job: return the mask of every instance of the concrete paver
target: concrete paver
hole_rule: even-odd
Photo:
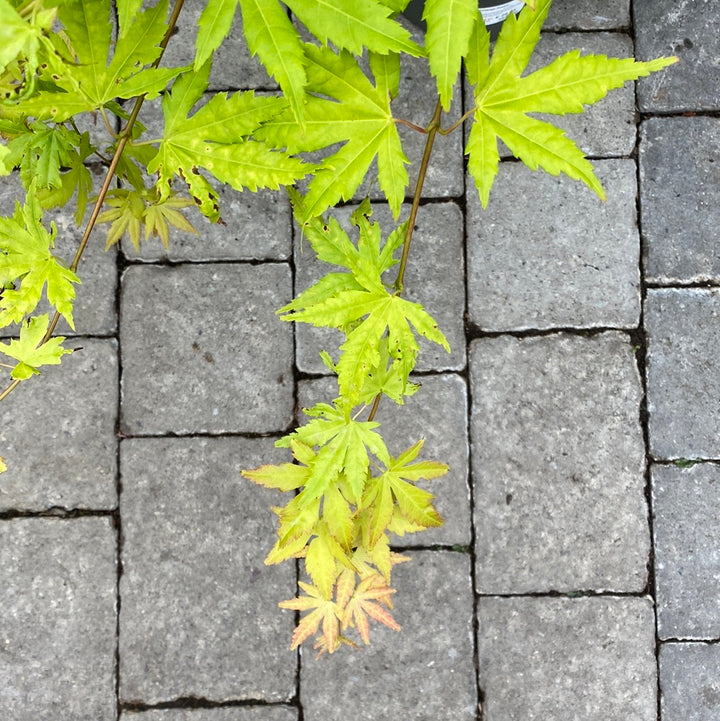
[[[635,165],[631,160],[597,160],[595,171],[609,194],[604,204],[588,189],[567,179],[531,173],[519,163],[502,163],[486,210],[482,210],[472,179],[468,179],[467,211],[468,309],[470,320],[485,331],[498,332],[556,328],[635,327],[640,311],[639,242],[634,202],[627,202],[636,195]]]
[[[120,696],[123,701],[150,704],[191,696],[220,701],[242,699],[285,701],[295,695],[295,658],[286,651],[294,616],[277,608],[277,601],[294,596],[295,572],[292,564],[264,568],[263,560],[273,543],[273,520],[268,506],[278,502],[278,495],[244,480],[238,471],[259,465],[273,455],[272,442],[266,439],[178,438],[174,439],[130,439],[121,444],[123,534],[119,647],[120,663]]]
[[[703,463],[687,468],[655,465],[652,470],[652,487],[654,519],[654,560],[659,638],[702,639],[720,639],[720,596],[717,591],[720,584],[720,525],[716,510],[720,501],[720,469],[717,465]]]
[[[25,382],[0,405],[0,442],[8,467],[0,482],[0,510],[43,511],[53,507],[68,509],[113,509],[116,505],[116,441],[115,432],[118,402],[117,343],[111,339],[69,339],[67,348],[79,348],[70,357],[66,356],[61,366],[44,369],[41,377]],[[63,409],[73,408],[72,414],[66,414]]]
[[[287,427],[292,421],[293,394],[292,357],[292,329],[277,322],[273,311],[291,299],[291,282],[289,266],[280,263],[257,266],[245,264],[190,264],[171,267],[139,266],[129,267],[123,277],[121,345],[123,370],[122,389],[122,429],[129,434],[156,435],[165,433],[278,431]],[[262,365],[256,360],[262,355]]]
[[[705,117],[673,117],[669,118],[651,118],[642,124],[639,160],[641,184],[641,221],[643,230],[645,277],[648,282],[667,284],[684,284],[720,280],[720,258],[717,252],[715,234],[707,231],[720,225],[720,119]]]
[[[663,643],[660,648],[659,659],[662,721],[715,721],[720,707],[720,682],[716,670],[720,664],[720,648],[717,644],[695,643]]]
[[[590,721],[657,721],[656,696],[657,690],[653,611],[651,600],[646,598],[542,598],[522,597],[518,598],[481,598],[478,603],[478,647],[480,683],[485,692],[484,721],[532,721],[567,718]]]
[[[630,24],[630,0],[607,0],[599,4],[594,0],[554,0],[551,6],[545,26],[545,30],[564,30],[569,29],[592,30],[627,29]]]
[[[655,459],[702,458],[720,458],[720,410],[719,406],[720,360],[717,351],[717,338],[720,331],[720,291],[713,289],[650,289],[645,304],[645,322],[648,340],[647,364],[649,429],[650,450]]]
[[[479,593],[489,594],[565,592],[590,589],[619,592],[641,592],[645,585],[649,552],[649,535],[644,488],[644,452],[638,416],[640,381],[628,339],[617,332],[587,338],[567,335],[518,339],[507,337],[476,340],[471,347],[472,441],[476,542],[476,582]]]
[[[115,671],[116,587],[116,535],[110,518],[86,517],[69,520],[45,518],[19,518],[0,522],[0,718],[15,721],[53,721],[57,719],[111,721],[116,720]]]
[[[720,82],[720,64],[716,61],[720,53],[720,37],[715,30],[717,7],[713,0],[683,0],[679,3],[675,0],[633,0],[636,47],[636,55],[641,61],[662,55],[677,55],[681,61],[659,74],[640,80],[638,84],[638,102],[640,111],[661,113],[674,112],[716,110],[720,107],[720,97],[716,91]]]

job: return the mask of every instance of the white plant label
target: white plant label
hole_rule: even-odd
[[[513,1],[503,3],[480,9],[484,22],[488,26],[504,21],[507,16],[512,12],[519,12],[525,5],[524,0],[511,0]]]

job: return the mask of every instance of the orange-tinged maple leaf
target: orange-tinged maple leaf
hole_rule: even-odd
[[[401,628],[386,608],[392,608],[391,595],[396,591],[386,586],[383,577],[378,573],[363,579],[356,589],[344,610],[342,622],[343,628],[354,625],[364,643],[369,644],[369,617],[396,631]]]
[[[299,582],[300,587],[309,595],[279,602],[281,608],[303,611],[310,610],[308,614],[303,617],[293,633],[290,650],[294,650],[308,638],[318,632],[321,623],[325,649],[332,654],[340,645],[339,620],[340,616],[338,607],[334,601],[325,599],[319,589],[307,583]]]

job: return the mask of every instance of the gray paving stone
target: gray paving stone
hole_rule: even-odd
[[[666,643],[661,645],[659,656],[660,671],[661,713],[662,721],[715,721],[720,711],[720,677],[717,672],[720,667],[720,648],[717,644],[693,643]]]
[[[265,568],[262,561],[274,542],[275,519],[269,508],[280,500],[280,494],[255,486],[241,477],[239,471],[279,459],[270,439],[211,438],[175,439],[128,439],[121,444],[122,492],[120,507],[123,521],[120,634],[120,694],[122,701],[154,704],[192,695],[215,701],[238,699],[288,701],[295,693],[296,656],[287,652],[294,618],[277,607],[278,601],[295,595],[295,569],[292,563]]]
[[[701,464],[683,469],[673,466],[654,466],[652,471],[655,577],[658,624],[658,633],[661,638],[715,639],[720,637],[720,599],[717,594],[720,581],[720,523],[716,510],[720,501],[720,467],[714,464]]]
[[[214,56],[212,69],[210,75],[209,86],[211,90],[262,88],[278,87],[276,83],[270,79],[261,64],[250,56],[243,34],[240,9],[238,6],[233,26],[230,33]],[[177,24],[177,29],[171,40],[163,57],[162,66],[167,67],[192,65],[195,54],[195,41],[200,15],[206,4],[203,0],[187,0],[184,5]]]
[[[640,110],[646,112],[691,111],[713,110],[720,108],[720,97],[717,91],[720,80],[720,41],[716,28],[717,18],[715,1],[708,0],[634,0],[633,5],[637,57],[641,60],[648,60],[660,56],[677,55],[681,62],[638,82],[638,101]]]
[[[75,286],[76,296],[74,311],[75,332],[71,330],[63,318],[58,325],[58,332],[65,335],[86,334],[108,335],[115,332],[116,326],[115,300],[117,281],[116,250],[105,251],[105,232],[101,229],[93,234],[81,261],[78,272],[82,284]],[[57,225],[55,255],[69,265],[73,259],[80,242],[84,228],[78,228],[74,221],[75,205],[46,212],[44,221],[45,227],[49,230],[51,221]],[[13,215],[16,200],[23,204],[25,200],[25,193],[17,176],[0,179],[0,215]],[[94,192],[98,192],[103,178],[102,174],[94,177]],[[15,328],[0,329],[0,335],[8,336],[18,332]],[[49,304],[43,300],[38,309],[38,313],[48,312]],[[90,215],[88,209],[85,220]]]
[[[61,365],[43,368],[42,375],[24,382],[0,404],[0,453],[6,460],[9,469],[0,477],[0,511],[9,509],[42,511],[52,507],[94,509],[110,509],[116,506],[116,464],[117,442],[115,433],[118,399],[118,377],[117,347],[113,340],[86,339],[67,340],[66,347],[82,349],[63,359]]]
[[[150,434],[202,432],[264,432],[282,430],[292,422],[293,409],[292,328],[276,319],[275,310],[290,300],[290,271],[286,264],[207,264],[170,267],[129,267],[123,277],[121,340],[123,370],[122,387],[122,429],[129,434]]]
[[[595,0],[553,0],[544,28],[554,30],[574,29],[583,30],[606,30],[629,27],[630,22],[630,0],[609,0],[599,3]]]
[[[704,117],[677,117],[673,118],[652,118],[641,124],[641,139],[639,156],[641,216],[644,240],[644,261],[646,280],[659,283],[686,283],[720,280],[720,258],[714,233],[720,222],[720,119]]]
[[[532,721],[566,719],[577,721],[655,721],[657,717],[656,698],[656,669],[653,609],[650,598],[481,598],[478,603],[479,631],[478,637],[479,683],[485,694],[484,721]]]
[[[420,302],[435,319],[448,340],[451,350],[450,355],[441,347],[419,337],[420,352],[416,369],[420,371],[435,370],[461,370],[466,364],[464,325],[465,293],[463,278],[464,263],[462,214],[458,206],[450,201],[421,206],[417,215],[416,226],[405,276],[406,298],[414,302]],[[318,353],[325,348],[337,360],[337,350],[343,339],[342,334],[332,329],[318,328],[299,323],[296,328],[297,366],[302,372],[327,373]],[[318,261],[308,242],[300,239],[295,246],[296,295],[303,291],[326,273],[336,271],[336,267]],[[385,238],[395,225],[387,206],[373,205],[373,220],[380,223]],[[336,210],[336,218],[349,229],[349,217],[354,208],[347,207]],[[404,207],[400,222],[408,217],[410,208]],[[388,283],[392,283],[396,276],[396,269],[391,269]],[[351,238],[355,243],[358,235],[350,233]]]
[[[0,717],[9,721],[114,721],[116,717],[115,683],[116,607],[116,539],[110,518],[85,518],[71,519],[28,518],[0,521],[0,692]]]
[[[219,196],[223,224],[209,222],[194,207],[181,211],[199,233],[195,235],[171,228],[169,249],[164,248],[159,238],[143,239],[138,252],[126,236],[122,242],[123,253],[131,260],[152,261],[165,260],[176,261],[283,260],[290,257],[292,245],[292,233],[290,204],[284,192],[261,190],[256,193],[249,192],[239,192],[207,175],[208,180]],[[159,100],[144,104],[140,118],[147,129],[145,138],[157,138],[162,136],[164,123]],[[176,183],[176,189],[182,188],[182,181]],[[148,179],[148,188],[155,180]],[[209,93],[203,100],[209,100]]]
[[[467,215],[468,271],[468,305],[470,319],[486,331],[502,331],[564,327],[634,327],[638,324],[640,306],[639,283],[639,243],[635,206],[636,184],[634,163],[629,160],[605,160],[594,162],[597,174],[606,189],[608,200],[603,204],[588,188],[565,177],[559,178],[533,173],[519,163],[502,163],[486,210],[482,211],[473,180],[468,178]]]
[[[650,289],[645,304],[645,323],[648,340],[647,374],[650,451],[656,459],[696,458],[720,458],[720,379],[716,337],[720,334],[720,292],[712,289]]]
[[[422,386],[414,396],[408,398],[402,407],[387,399],[382,400],[376,419],[381,425],[381,431],[390,453],[396,456],[422,438],[426,441],[420,458],[440,461],[449,465],[449,472],[441,478],[417,484],[435,495],[435,505],[444,521],[443,527],[429,529],[421,533],[392,538],[392,545],[397,546],[443,544],[469,545],[471,535],[468,478],[467,393],[465,381],[454,373],[434,376],[414,377]],[[300,382],[298,386],[298,405],[304,409],[320,402],[329,402],[339,394],[335,378],[326,378]],[[301,423],[308,421],[303,415]]]
[[[649,553],[649,535],[644,488],[644,448],[639,419],[641,387],[630,344],[623,334],[611,332],[588,338],[564,335],[520,339],[505,337],[475,341],[471,347],[471,435],[475,497],[477,588],[481,593],[496,594],[584,590],[638,592],[645,588]]]
[[[413,562],[397,566],[393,573],[393,585],[396,589],[393,615],[403,629],[398,633],[374,623],[371,629],[370,646],[362,650],[342,649],[331,657],[313,658],[310,651],[303,654],[300,684],[300,696],[305,721],[346,721],[350,708],[352,717],[358,721],[382,721],[405,718],[421,721],[470,721],[475,719],[477,701],[471,632],[472,600],[469,560],[465,554],[436,551],[409,552]]]
[[[594,157],[609,157],[628,156],[633,152],[636,140],[635,115],[635,91],[632,83],[628,83],[621,89],[614,90],[604,99],[581,114],[571,114],[564,116],[538,114],[537,117],[563,129],[585,154]],[[618,33],[584,33],[543,33],[525,74],[532,72],[550,63],[557,57],[575,49],[581,50],[582,55],[599,54],[611,57],[625,58],[634,56],[632,41],[627,35]],[[603,4],[594,3],[595,9],[605,12]]]
[[[287,706],[267,706],[253,706],[225,707],[209,709],[197,708],[152,710],[140,712],[125,711],[121,715],[122,721],[298,721],[298,710]]]

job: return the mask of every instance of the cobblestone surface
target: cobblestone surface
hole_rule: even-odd
[[[335,397],[335,388],[317,354],[323,342],[334,352],[336,338],[278,321],[275,311],[319,275],[282,194],[237,194],[219,187],[226,226],[210,226],[187,209],[200,234],[178,234],[167,251],[155,238],[137,251],[127,242],[104,254],[104,230],[93,239],[81,270],[75,331],[60,326],[77,352],[12,394],[0,407],[0,451],[10,467],[0,478],[0,719],[11,721],[396,721],[716,721],[720,713],[720,526],[717,521],[720,451],[720,274],[716,245],[718,214],[719,6],[710,0],[555,0],[539,49],[545,59],[574,47],[621,56],[677,54],[682,61],[664,73],[612,94],[588,115],[562,118],[560,122],[589,154],[608,195],[605,203],[568,180],[530,173],[506,154],[487,210],[481,211],[472,179],[465,176],[460,132],[439,138],[429,171],[406,279],[408,297],[426,304],[450,340],[452,354],[424,345],[416,378],[423,388],[401,408],[383,400],[378,413],[394,454],[425,436],[424,457],[449,462],[449,474],[428,484],[447,523],[440,529],[399,538],[394,548],[412,559],[394,570],[396,632],[374,624],[369,648],[316,659],[307,643],[298,653],[287,650],[297,614],[276,607],[298,589],[294,563],[266,566],[263,561],[276,536],[273,508],[288,498],[242,479],[240,469],[288,459],[273,443],[302,419],[300,406]],[[277,92],[277,85],[252,60],[237,26],[212,70],[210,91]],[[398,100],[400,117],[425,124],[436,102],[422,61],[410,61]],[[179,31],[170,41],[168,64],[189,63],[202,0],[187,0]],[[69,211],[56,213],[58,254],[70,261],[78,239]],[[12,212],[19,185],[15,176],[0,179],[0,213]],[[420,157],[424,137],[402,126],[413,162]],[[145,107],[141,120],[159,132],[160,107]],[[388,212],[376,204],[375,215],[387,226]],[[351,202],[338,213],[344,223],[354,207]],[[377,199],[376,181],[361,189]]]

